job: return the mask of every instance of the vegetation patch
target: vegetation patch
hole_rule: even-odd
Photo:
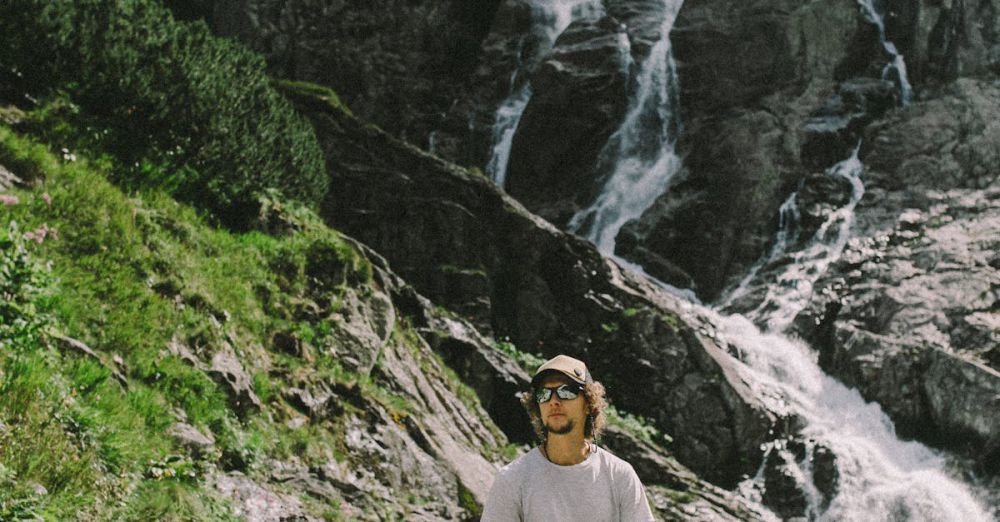
[[[70,99],[35,119],[36,128],[54,136],[77,130],[71,145],[110,155],[116,161],[115,179],[134,187],[168,187],[174,195],[208,210],[225,224],[241,230],[253,225],[265,190],[276,190],[286,198],[314,204],[324,197],[328,183],[323,158],[312,128],[269,83],[263,59],[235,42],[212,36],[204,22],[175,22],[169,10],[154,0],[13,0],[0,4],[0,29],[6,40],[0,51],[0,67],[13,71],[33,94],[44,98],[61,91]]]

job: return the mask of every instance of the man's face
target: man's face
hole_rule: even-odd
[[[553,393],[549,401],[539,404],[541,419],[548,433],[561,435],[570,433],[576,430],[584,431],[586,417],[586,400],[581,392],[575,399],[567,400],[559,398],[557,394]],[[556,388],[564,384],[573,384],[569,378],[561,374],[551,374],[543,377],[539,387]]]

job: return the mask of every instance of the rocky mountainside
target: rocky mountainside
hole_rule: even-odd
[[[1000,260],[1000,3],[996,0],[808,0],[687,0],[671,26],[662,22],[673,3],[657,0],[582,0],[563,29],[552,31],[558,0],[436,0],[367,2],[166,0],[178,19],[204,19],[215,34],[236,39],[264,56],[275,87],[312,123],[331,187],[314,214],[266,199],[254,226],[289,245],[278,248],[257,237],[209,242],[203,229],[152,203],[105,188],[95,204],[117,208],[134,251],[149,257],[120,290],[77,288],[97,310],[141,297],[190,314],[165,323],[176,331],[144,355],[112,361],[128,345],[115,338],[116,319],[63,310],[62,352],[86,355],[131,387],[160,386],[147,360],[180,362],[224,396],[223,420],[186,414],[186,404],[169,408],[169,450],[199,463],[200,477],[190,487],[234,519],[475,520],[496,469],[533,440],[517,398],[537,357],[567,353],[584,359],[608,388],[616,420],[603,443],[634,464],[661,519],[747,520],[777,516],[816,518],[850,481],[836,453],[807,431],[805,416],[783,406],[760,384],[720,313],[740,313],[766,330],[785,309],[773,295],[795,293],[802,299],[786,331],[809,344],[824,371],[882,406],[902,436],[938,447],[969,483],[987,488],[1000,477]],[[683,167],[650,207],[620,230],[614,260],[565,229],[574,215],[594,201],[611,172],[607,146],[627,113],[642,65],[668,30],[679,83],[679,119],[671,124]],[[2,111],[4,126],[60,149],[66,126],[48,120],[80,111],[23,98],[17,71],[0,66],[0,101],[23,106]],[[166,261],[172,252],[226,252],[241,241],[256,245],[231,259],[266,259],[248,272],[266,284],[233,279],[212,287]],[[55,160],[26,161],[4,133],[1,187],[27,197],[51,186],[74,186]],[[503,188],[486,177],[495,151],[498,106],[520,91],[530,93],[511,137]],[[825,238],[831,224],[844,223],[851,237],[828,265],[809,258],[811,245]],[[108,503],[147,487],[141,478],[108,480]],[[830,167],[857,160],[862,188]],[[31,507],[45,496],[33,484],[19,485]],[[78,262],[72,248],[49,254],[69,267]],[[689,290],[714,311],[679,296],[666,285]],[[894,517],[931,516],[902,504]],[[250,309],[231,321],[224,302]],[[83,220],[56,214],[62,230]],[[621,268],[629,261],[641,265],[649,276]],[[995,519],[1000,499],[986,497]],[[250,288],[240,301],[229,287]],[[0,465],[0,485],[14,481]],[[0,418],[0,442],[10,432]],[[246,442],[274,436],[271,445]]]

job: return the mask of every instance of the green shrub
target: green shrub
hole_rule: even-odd
[[[321,152],[312,128],[270,84],[264,72],[264,60],[239,44],[212,36],[204,22],[176,22],[166,8],[153,0],[11,0],[0,4],[0,34],[4,34],[4,46],[0,47],[0,68],[14,69],[37,94],[65,90],[84,112],[109,130],[101,144],[129,167],[126,182],[171,186],[177,196],[206,208],[227,225],[239,229],[250,227],[257,214],[259,196],[267,189],[274,189],[286,197],[312,205],[325,195],[328,182]]]

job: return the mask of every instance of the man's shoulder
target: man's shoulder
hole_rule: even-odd
[[[619,457],[610,451],[602,447],[598,446],[597,449],[598,454],[607,467],[617,474],[618,473],[631,475],[635,473],[633,466],[627,461]]]
[[[537,448],[532,448],[532,449],[506,465],[500,468],[498,472],[498,476],[516,476],[524,473],[535,466],[537,457],[533,454],[537,452]]]

